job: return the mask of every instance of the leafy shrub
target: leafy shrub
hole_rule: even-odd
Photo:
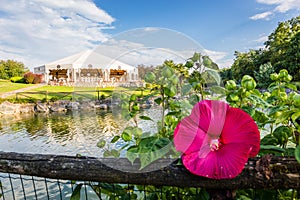
[[[258,82],[258,87],[261,88],[267,88],[272,82],[270,75],[275,72],[273,67],[272,67],[271,63],[267,63],[265,64],[264,64],[259,67],[259,71],[254,71],[254,76],[255,78]]]
[[[16,83],[25,83],[25,81],[23,77],[15,76],[17,77],[11,77],[10,80],[11,82]]]
[[[35,78],[35,76],[32,72],[28,72],[24,74],[24,78],[26,83],[28,84],[32,84]]]
[[[293,82],[293,83],[297,88],[297,90],[300,90],[300,82]]]
[[[41,103],[46,103],[47,102],[47,98],[43,98],[41,101]]]
[[[53,102],[57,101],[58,100],[60,99],[56,96],[52,96],[54,97],[51,97],[50,101]]]
[[[42,79],[42,76],[44,75],[40,74],[34,74],[34,78],[33,82],[34,84],[38,84],[41,83]]]
[[[227,82],[225,86],[226,90],[226,99],[232,106],[241,108],[242,109],[249,113],[256,122],[260,129],[264,131],[264,136],[261,141],[261,149],[260,154],[271,153],[277,155],[288,155],[290,156],[294,154],[297,156],[298,151],[294,148],[300,145],[298,137],[300,130],[300,122],[299,124],[300,114],[299,110],[300,106],[300,94],[297,93],[297,89],[295,85],[290,83],[293,77],[288,72],[286,69],[282,69],[279,73],[273,73],[269,75],[272,82],[263,93],[255,89],[256,83],[252,77],[245,75],[242,80],[242,84],[238,85],[232,80]],[[289,89],[289,93],[285,92]]]

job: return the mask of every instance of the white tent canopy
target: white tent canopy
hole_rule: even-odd
[[[104,77],[105,81],[109,81],[109,70],[112,69],[126,70],[127,74],[127,81],[138,81],[138,69],[125,63],[121,62],[117,60],[103,55],[91,50],[87,50],[82,52],[66,57],[38,67],[34,67],[34,73],[40,74],[44,74],[45,80],[47,83],[50,79],[49,74],[49,70],[54,69],[68,69],[68,81],[75,82],[80,80],[80,69],[85,69],[89,68],[100,69],[103,71],[106,76]]]

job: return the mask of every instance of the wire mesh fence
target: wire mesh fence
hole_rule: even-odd
[[[165,187],[161,187],[146,185],[116,184],[84,181],[73,181],[49,179],[47,178],[6,173],[0,173],[0,200],[65,200],[70,199],[91,200],[114,199],[156,199],[206,199],[207,194],[204,189],[196,188]]]

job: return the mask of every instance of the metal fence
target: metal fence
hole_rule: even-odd
[[[0,173],[0,199],[5,200],[65,200],[74,199],[87,200],[122,199],[126,200],[137,199],[147,199],[151,200],[158,199],[207,199],[208,195],[204,189],[196,188],[165,187],[164,186],[160,187],[141,185],[121,184],[116,184],[82,181],[72,181],[49,179],[40,177],[6,173]]]

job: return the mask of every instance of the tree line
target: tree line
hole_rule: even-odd
[[[280,22],[274,31],[269,35],[267,40],[264,44],[264,48],[258,49],[251,49],[246,52],[242,52],[236,51],[234,54],[235,58],[231,68],[227,69],[223,69],[221,72],[222,78],[226,80],[234,79],[238,81],[245,75],[249,75],[256,78],[255,79],[259,82],[263,83],[267,86],[271,81],[269,77],[271,73],[278,72],[282,69],[287,69],[290,74],[294,77],[294,81],[300,81],[300,16],[299,16],[283,22]]]

